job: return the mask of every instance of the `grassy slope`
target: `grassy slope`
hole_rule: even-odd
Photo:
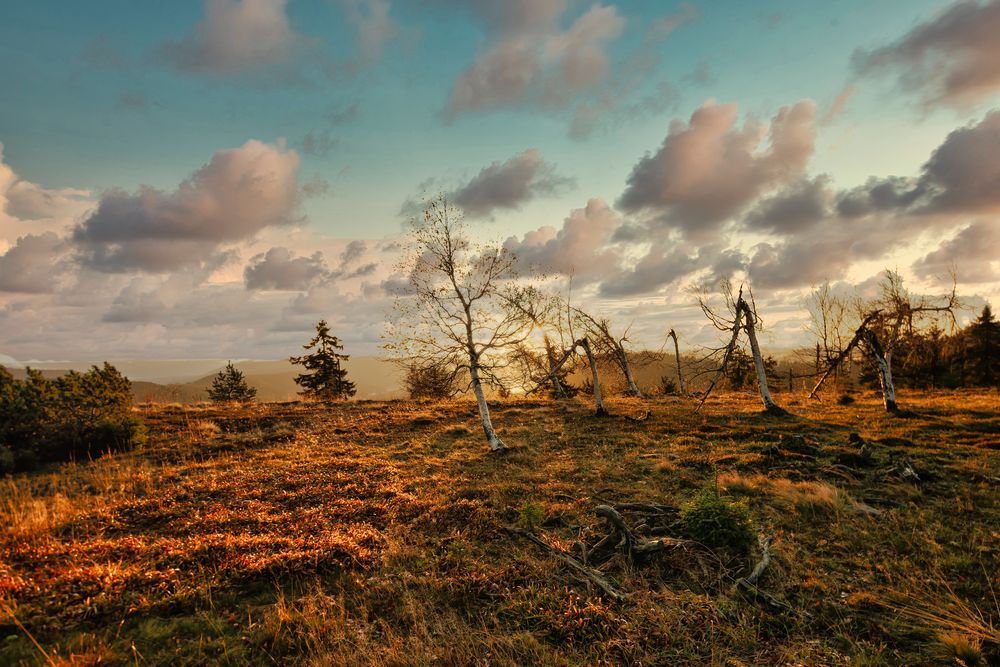
[[[614,414],[654,413],[648,422],[590,418],[585,402],[507,401],[493,415],[513,452],[490,456],[478,430],[474,404],[359,403],[332,406],[264,405],[248,409],[165,408],[146,411],[152,443],[142,452],[0,481],[0,605],[0,664],[46,663],[30,634],[52,660],[81,664],[284,664],[298,662],[326,664],[943,664],[965,640],[937,636],[947,623],[916,617],[974,604],[996,624],[1000,537],[1000,401],[996,393],[902,396],[916,417],[887,417],[872,396],[848,406],[786,401],[795,417],[762,417],[752,396],[730,395],[709,401],[701,415],[691,414],[689,400],[610,401]],[[606,573],[629,598],[625,603],[606,602],[531,544],[513,540],[502,531],[536,508],[558,520],[535,530],[548,542],[568,547],[577,536],[590,539],[604,528],[592,513],[597,497],[678,505],[712,482],[750,506],[758,531],[774,537],[774,562],[761,581],[764,588],[796,612],[773,611],[732,589],[752,562],[697,548],[675,551],[640,567],[612,560]],[[852,430],[876,444],[876,466],[853,467]],[[927,479],[917,486],[886,472],[904,454]],[[819,456],[789,451],[780,439],[798,433],[820,447]],[[864,516],[854,504],[863,499],[883,503],[881,516]],[[959,619],[958,629],[969,635],[976,623]],[[780,458],[766,455],[770,444],[782,450]]]

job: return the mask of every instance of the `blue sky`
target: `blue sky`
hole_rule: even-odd
[[[571,214],[596,197],[615,209],[643,157],[658,154],[674,122],[686,123],[703,104],[736,104],[732,133],[755,119],[764,129],[752,155],[768,151],[767,133],[783,109],[812,100],[807,157],[787,166],[790,174],[755,185],[754,195],[697,235],[667,195],[615,213],[617,225],[645,225],[651,235],[632,249],[618,248],[620,272],[658,242],[687,243],[687,255],[717,265],[702,249],[710,244],[740,249],[748,274],[767,254],[751,250],[762,241],[784,248],[804,240],[748,228],[742,221],[755,206],[804,180],[822,177],[829,203],[872,178],[921,178],[921,168],[956,128],[981,123],[1000,98],[989,64],[990,44],[977,53],[951,53],[965,31],[994,20],[997,2],[965,2],[963,11],[983,14],[963,22],[954,5],[936,0],[865,2],[700,2],[540,0],[534,3],[479,0],[197,0],[167,3],[91,2],[8,2],[0,28],[0,137],[8,179],[48,191],[85,191],[61,209],[19,215],[14,197],[0,222],[1,252],[10,252],[22,236],[50,233],[65,241],[59,267],[69,273],[47,289],[5,288],[0,254],[0,300],[8,323],[27,311],[36,325],[71,311],[77,325],[90,319],[127,340],[140,328],[148,333],[125,346],[137,355],[155,339],[154,353],[199,355],[198,342],[244,321],[202,324],[150,313],[120,321],[109,309],[130,288],[171,311],[200,290],[248,289],[242,276],[252,258],[280,246],[303,258],[321,250],[332,274],[337,256],[351,240],[364,240],[380,266],[402,227],[401,206],[423,190],[461,193],[490,165],[534,170],[529,193],[481,205],[480,233],[503,239],[546,227],[560,229]],[[100,218],[90,219],[111,192],[135,195],[142,185],[169,194],[222,151],[240,148],[253,139],[298,158],[290,176],[302,191],[280,222],[250,221],[243,236],[220,226],[210,248],[186,261],[96,267]],[[934,221],[912,223],[913,247],[886,244],[883,254],[866,250],[856,263],[831,267],[828,278],[864,281],[875,266],[916,262],[995,209],[976,205],[950,226]],[[919,68],[930,62],[985,72],[977,86],[928,103]],[[687,274],[623,295],[594,278],[594,296],[608,309],[663,302],[694,274]],[[364,279],[324,284],[240,297],[287,307],[321,289],[354,295],[366,292]],[[534,77],[525,89],[504,89],[517,71],[500,69],[505,49],[533,59]],[[285,340],[276,334],[288,322],[258,329],[241,356],[271,355]],[[37,336],[0,335],[0,351],[20,357],[45,355]],[[460,101],[462,82],[487,65],[498,79]],[[66,310],[67,294],[85,285],[105,295],[105,300]],[[988,261],[969,289],[985,298],[996,292]],[[803,288],[784,279],[771,283],[787,293],[789,322]],[[924,25],[946,35],[914,47],[905,40]],[[592,111],[589,132],[572,134],[583,110]],[[73,349],[76,356],[100,352],[97,342]],[[71,231],[81,225],[92,231],[87,249],[75,247],[88,234]],[[256,39],[245,32],[252,17],[262,31]],[[152,222],[115,220],[115,228]],[[915,214],[897,209],[893,224]]]

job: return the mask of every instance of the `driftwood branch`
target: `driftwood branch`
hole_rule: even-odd
[[[753,597],[762,601],[768,606],[776,610],[802,614],[808,616],[807,612],[799,612],[787,604],[761,589],[758,584],[759,580],[771,563],[770,538],[759,536],[759,542],[761,556],[750,574],[737,580],[736,587],[748,593]]]

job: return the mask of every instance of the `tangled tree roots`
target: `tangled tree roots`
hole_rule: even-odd
[[[577,540],[569,552],[552,545],[530,531],[514,527],[505,528],[508,534],[525,539],[563,562],[575,576],[580,577],[597,588],[602,596],[617,602],[626,601],[627,595],[618,588],[604,571],[613,560],[619,559],[630,569],[648,563],[657,556],[680,551],[686,552],[697,561],[705,551],[705,547],[692,540],[676,538],[663,534],[669,529],[663,522],[673,522],[679,512],[676,508],[653,503],[607,503],[594,507],[593,514],[604,521],[606,531],[588,542]],[[760,557],[752,571],[746,576],[736,580],[736,589],[775,610],[795,612],[793,608],[761,589],[759,581],[771,561],[770,539],[760,536]],[[634,516],[631,527],[622,514]]]

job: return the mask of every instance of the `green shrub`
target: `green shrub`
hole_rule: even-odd
[[[731,502],[720,496],[714,486],[704,489],[691,501],[683,507],[680,516],[682,533],[688,538],[710,547],[728,549],[736,553],[747,553],[755,541],[755,537],[748,509],[745,504],[738,502]]]
[[[518,525],[527,530],[532,530],[545,519],[545,511],[539,504],[532,502],[525,502],[518,510]]]
[[[26,470],[45,462],[97,456],[105,452],[127,450],[145,441],[145,429],[140,420],[131,413],[132,399],[131,382],[109,363],[82,373],[74,371],[53,380],[46,379],[38,370],[28,369],[24,380],[16,380],[0,366],[0,444],[12,452],[15,469]]]

